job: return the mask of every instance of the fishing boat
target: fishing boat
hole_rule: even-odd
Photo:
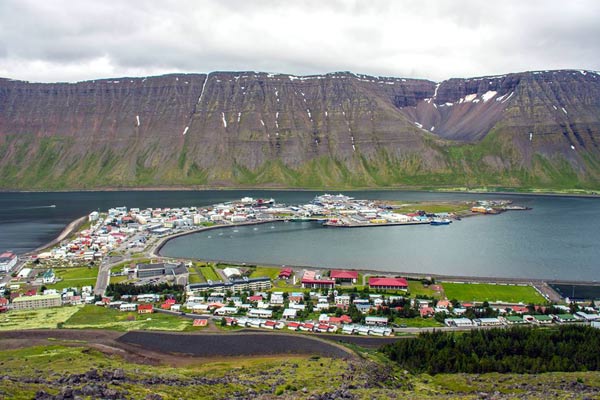
[[[445,225],[449,225],[452,221],[448,219],[433,219],[430,223],[430,225],[437,226]]]

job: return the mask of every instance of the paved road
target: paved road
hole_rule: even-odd
[[[123,262],[130,261],[132,260],[130,258],[126,258],[119,256],[111,256],[104,258],[99,268],[96,284],[94,288],[94,295],[104,295],[107,286],[108,286],[110,274],[110,269],[115,266]]]

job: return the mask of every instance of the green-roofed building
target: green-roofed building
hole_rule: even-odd
[[[12,304],[12,309],[17,310],[38,309],[43,308],[57,307],[62,305],[62,300],[60,294],[47,294],[49,295],[44,295],[24,296],[13,299]]]
[[[520,316],[508,316],[504,318],[506,319],[506,320],[509,325],[523,324],[527,322]]]
[[[53,284],[55,281],[56,277],[54,272],[53,269],[48,269],[43,273],[42,278],[44,284]]]
[[[532,316],[535,322],[539,324],[549,324],[553,322],[553,318],[551,316],[547,315],[534,315]]]
[[[574,315],[570,314],[560,314],[556,315],[556,320],[560,323],[574,323],[582,321],[574,317]]]

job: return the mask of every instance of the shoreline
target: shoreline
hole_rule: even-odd
[[[39,247],[23,254],[23,256],[29,256],[33,254],[41,251],[50,247],[54,246],[72,234],[78,231],[87,219],[87,214],[74,220],[65,226],[58,236],[46,244]]]
[[[447,282],[466,283],[493,283],[513,285],[525,285],[549,283],[554,284],[564,284],[583,285],[600,286],[600,281],[588,281],[536,278],[514,277],[473,276],[461,275],[450,275],[421,272],[391,271],[380,270],[375,267],[359,269],[353,268],[342,268],[346,270],[358,271],[364,275],[388,275],[400,276],[416,280],[420,280],[428,278]],[[209,227],[205,227],[185,232],[183,232],[162,238],[149,252],[150,256],[166,259],[177,259],[177,257],[171,257],[160,254],[161,249],[171,240],[184,236],[215,229],[233,228],[239,226],[246,226],[280,222],[284,222],[284,220],[273,220],[271,221],[263,221],[249,222],[233,225],[217,225]],[[250,265],[271,267],[276,268],[289,267],[295,269],[324,270],[341,269],[330,267],[320,267],[309,265],[278,264],[262,262],[244,261],[234,261],[230,260],[188,257],[180,257],[182,259],[205,262],[224,263],[242,267]]]
[[[156,187],[113,187],[86,189],[70,189],[58,190],[60,189],[36,190],[0,189],[0,193],[69,193],[124,192],[169,192],[180,191],[184,192],[229,191],[250,191],[291,192],[295,191],[302,192],[371,192],[379,191],[386,192],[396,191],[403,192],[415,192],[449,194],[463,194],[496,195],[555,197],[580,198],[600,198],[600,194],[586,193],[567,193],[548,191],[537,192],[525,191],[492,191],[470,190],[449,190],[443,187],[438,188],[416,187],[376,187],[354,188],[317,188],[267,187],[251,187],[209,186],[191,187],[187,186],[175,187],[170,187],[158,186]]]

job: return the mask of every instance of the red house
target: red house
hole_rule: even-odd
[[[429,317],[434,315],[435,311],[432,307],[423,307],[419,309],[420,316],[424,318]]]
[[[287,267],[285,268],[284,268],[280,271],[279,276],[280,279],[289,279],[293,272],[291,268]]]
[[[371,289],[392,290],[408,290],[408,283],[406,279],[402,278],[372,277],[374,278],[369,278],[369,286]]]
[[[331,279],[335,279],[336,283],[348,282],[352,283],[356,283],[358,278],[358,272],[356,271],[342,270],[332,270],[330,274]]]
[[[174,299],[167,299],[161,306],[162,309],[169,310],[171,309],[172,305],[176,304],[176,300]]]
[[[141,304],[139,305],[138,306],[138,314],[140,314],[153,313],[153,305],[151,304]]]

